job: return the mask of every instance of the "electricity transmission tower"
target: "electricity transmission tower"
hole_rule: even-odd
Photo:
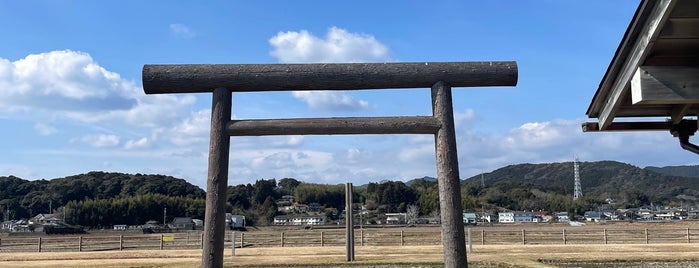
[[[575,157],[574,160],[574,188],[573,201],[577,200],[583,196],[581,188],[579,170],[579,166],[577,157]]]

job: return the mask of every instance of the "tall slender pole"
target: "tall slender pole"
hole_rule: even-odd
[[[229,160],[230,138],[226,133],[225,129],[227,122],[231,120],[231,91],[225,88],[216,88],[213,92],[210,137],[210,143],[207,184],[205,217],[204,218],[205,225],[202,240],[203,246],[201,267],[210,268],[218,268],[223,267],[225,224],[226,192],[228,181],[228,166]]]
[[[441,123],[441,127],[435,135],[435,145],[440,206],[444,255],[444,268],[463,268],[468,267],[466,252],[464,227],[462,211],[459,168],[453,114],[451,87],[446,83],[441,81],[432,85],[432,96],[433,116]]]
[[[353,201],[352,194],[353,196],[353,188],[352,183],[346,183],[346,207],[345,212],[346,234],[346,261],[355,261],[354,254],[354,242],[353,219],[353,209],[352,205]]]

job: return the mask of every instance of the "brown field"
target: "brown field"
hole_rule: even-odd
[[[469,261],[474,267],[560,267],[550,263],[569,262],[627,262],[632,261],[653,262],[699,262],[699,244],[628,244],[622,245],[498,245],[473,246],[474,251],[468,255]],[[356,261],[350,266],[346,265],[343,247],[244,248],[236,250],[236,256],[230,256],[230,249],[226,250],[225,267],[335,267],[339,266],[356,267],[401,267],[401,263],[409,267],[439,267],[443,257],[441,246],[366,246],[356,248]],[[143,250],[137,251],[20,253],[0,253],[0,266],[5,267],[126,267],[195,267],[199,265],[201,250]]]
[[[641,263],[660,262],[647,267],[699,267],[699,224],[693,221],[667,224],[618,223],[612,224],[589,224],[582,227],[554,224],[501,225],[472,227],[473,252],[468,257],[472,267],[606,267],[611,263],[628,265],[614,267],[634,267]],[[345,262],[343,229],[324,229],[302,230],[298,228],[260,228],[245,232],[245,248],[236,248],[236,256],[231,256],[230,237],[227,233],[226,267],[401,267],[440,267],[443,257],[439,237],[439,228],[422,226],[407,228],[368,228],[356,231],[356,261],[349,265]],[[12,245],[13,242],[38,240],[38,237],[2,237],[0,249],[0,267],[189,267],[199,266],[201,252],[198,233],[175,234],[175,241],[162,243],[160,235],[121,235],[121,246],[117,235],[108,232],[87,235],[82,238],[84,252],[77,252],[75,236],[50,236],[42,238],[44,248],[38,253],[36,244]],[[522,244],[522,230],[526,231],[526,242]],[[563,244],[563,228],[568,240]],[[485,243],[481,240],[481,232],[486,234]],[[604,245],[605,232],[609,243]],[[584,266],[591,262],[599,265]],[[687,241],[687,230],[691,234]],[[600,266],[598,262],[609,262]],[[566,266],[566,261],[574,264]]]

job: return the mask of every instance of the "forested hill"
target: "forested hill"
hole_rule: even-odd
[[[647,170],[663,174],[675,176],[694,177],[699,178],[699,166],[679,166],[657,167],[650,166],[645,168]]]
[[[590,195],[604,198],[609,197],[617,198],[621,194],[632,192],[639,192],[660,199],[671,199],[680,195],[699,197],[699,178],[683,176],[676,176],[660,173],[659,168],[648,168],[644,169],[628,164],[612,161],[601,161],[597,162],[579,162],[579,171],[583,195]],[[534,187],[544,191],[561,193],[572,196],[574,177],[574,170],[572,161],[562,163],[534,164],[521,164],[504,167],[483,175],[483,180],[487,186],[501,185]],[[481,184],[481,175],[466,179],[465,183],[472,185]],[[664,170],[672,170],[676,167],[665,167]]]
[[[13,218],[26,218],[39,213],[48,213],[51,207],[55,209],[66,204],[70,201],[78,201],[88,199],[98,199],[123,198],[148,194],[159,194],[169,196],[178,196],[192,198],[205,198],[205,192],[197,186],[193,185],[182,179],[161,175],[128,174],[101,172],[89,172],[89,173],[48,180],[39,180],[29,181],[14,176],[0,177],[0,206],[3,210],[9,208],[13,209]]]

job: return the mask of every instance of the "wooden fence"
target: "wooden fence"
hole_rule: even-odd
[[[585,229],[573,228],[551,229],[474,229],[469,232],[472,245],[505,245],[520,244],[524,245],[557,244],[648,244],[671,243],[697,243],[699,239],[699,229],[671,229],[667,228],[657,229]],[[0,252],[54,252],[142,250],[202,249],[202,232],[186,232],[184,233],[115,235],[51,236],[12,237],[12,236],[0,238]],[[314,230],[242,232],[229,232],[224,236],[227,248],[231,247],[232,235],[235,234],[236,247],[290,247],[313,246],[321,247],[345,245],[345,232],[342,228],[333,230]],[[365,229],[355,230],[355,246],[397,246],[442,245],[440,230],[414,230],[408,229]]]

